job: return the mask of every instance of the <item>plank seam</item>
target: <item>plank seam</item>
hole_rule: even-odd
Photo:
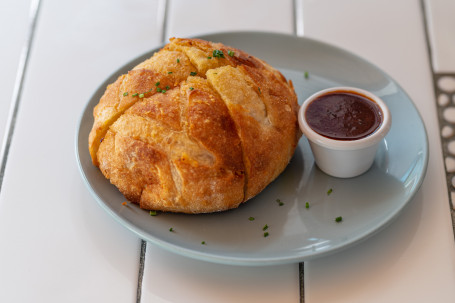
[[[147,242],[146,241],[141,239],[141,245],[139,262],[138,279],[136,297],[136,302],[139,303],[141,302],[142,290],[142,285],[144,272],[145,260],[146,250],[147,246]]]
[[[32,0],[31,2],[29,14],[29,24],[25,42],[23,48],[22,48],[13,91],[5,132],[5,135],[2,142],[0,156],[0,194],[2,188],[4,176],[10,148],[14,132],[18,111],[20,104],[25,76],[27,69],[37,22],[40,5],[41,0]]]

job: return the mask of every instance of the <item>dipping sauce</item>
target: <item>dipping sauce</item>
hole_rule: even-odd
[[[305,118],[309,126],[317,133],[328,138],[338,140],[357,140],[368,136],[376,131],[380,126],[383,120],[383,113],[376,103],[365,96],[354,93],[342,91],[336,91],[321,96],[312,101],[308,106],[305,113]]]

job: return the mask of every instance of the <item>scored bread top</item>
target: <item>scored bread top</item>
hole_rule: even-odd
[[[89,149],[93,163],[130,201],[138,203],[144,209],[192,213],[214,212],[234,208],[259,193],[284,170],[293,154],[301,134],[297,122],[298,103],[291,81],[287,82],[283,75],[263,61],[237,49],[220,44],[197,39],[173,38],[164,48],[107,87],[106,91],[93,111],[95,121],[89,137]]]

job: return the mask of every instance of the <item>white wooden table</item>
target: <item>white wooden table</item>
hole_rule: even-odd
[[[454,1],[434,0],[370,0],[294,0],[277,1],[137,0],[66,0],[3,0],[0,4],[0,84],[0,137],[2,144],[0,179],[0,302],[363,302],[455,302],[455,251],[451,199],[453,170],[450,143],[453,138],[451,108],[455,102],[455,90],[450,85],[451,77],[455,75],[455,42]],[[91,197],[80,176],[74,154],[75,135],[78,119],[90,95],[115,69],[137,56],[164,43],[170,36],[182,37],[232,30],[255,30],[294,34],[321,40],[348,50],[372,62],[394,78],[410,96],[421,113],[429,136],[430,156],[426,178],[420,190],[401,216],[383,231],[356,246],[330,256],[302,263],[263,267],[246,267],[215,264],[182,257],[145,242],[113,220]]]

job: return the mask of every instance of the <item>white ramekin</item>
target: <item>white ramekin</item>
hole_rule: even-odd
[[[377,96],[365,90],[351,87],[334,87],[317,92],[306,99],[300,108],[298,118],[300,127],[303,133],[309,141],[316,163],[322,171],[332,176],[342,178],[348,178],[357,176],[364,173],[372,166],[378,146],[381,141],[387,134],[391,126],[391,115],[389,110],[385,103]],[[310,103],[320,96],[340,92],[351,93],[363,96],[377,104],[381,109],[383,116],[383,121],[377,130],[366,137],[356,140],[339,140],[328,138],[317,133],[309,126],[305,118],[306,109]]]

